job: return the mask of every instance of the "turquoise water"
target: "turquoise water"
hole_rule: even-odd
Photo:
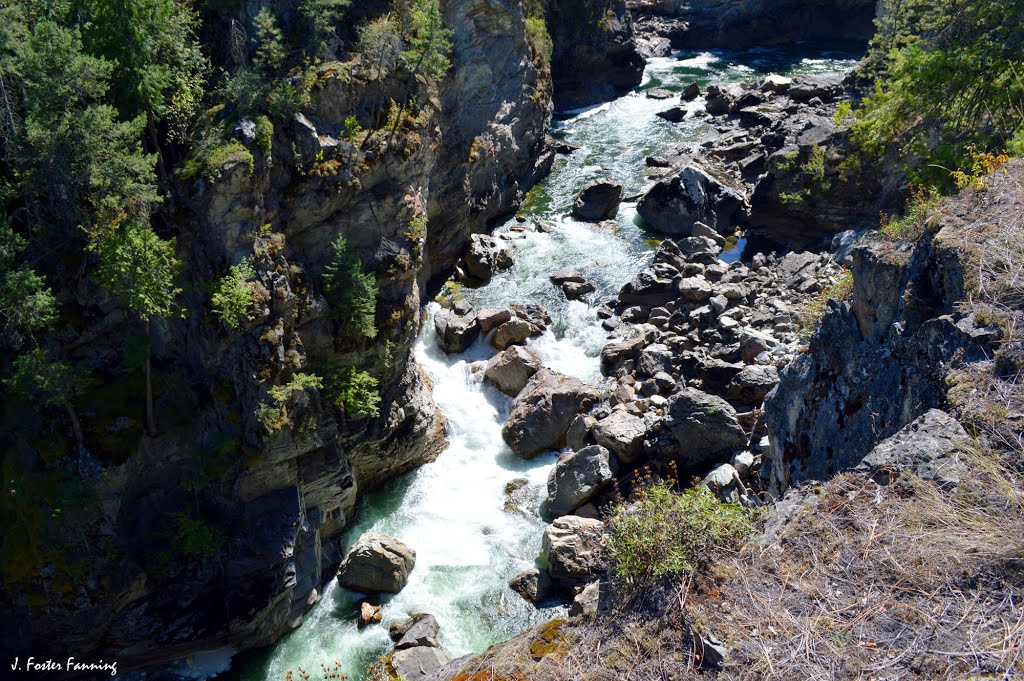
[[[512,400],[482,382],[482,364],[494,351],[481,340],[463,355],[446,356],[438,350],[428,321],[416,347],[416,358],[435,381],[434,396],[449,423],[450,447],[436,460],[361,502],[358,522],[346,536],[346,545],[369,529],[398,537],[417,552],[417,564],[405,589],[386,603],[384,625],[358,630],[355,623],[359,597],[331,582],[302,625],[269,649],[239,655],[222,678],[246,681],[284,681],[287,671],[302,667],[312,672],[337,661],[352,680],[363,679],[367,666],[388,648],[387,623],[412,612],[428,612],[438,617],[444,649],[452,657],[480,650],[560,611],[558,605],[536,610],[507,588],[509,578],[535,563],[544,522],[536,514],[556,452],[525,462],[510,453],[499,435]],[[815,52],[750,50],[725,53],[692,53],[650,61],[638,91],[586,111],[556,117],[552,134],[583,148],[557,162],[552,174],[531,193],[523,215],[547,221],[549,231],[510,234],[518,223],[511,221],[498,230],[514,237],[516,266],[483,288],[459,290],[476,307],[494,307],[516,302],[537,302],[548,308],[554,320],[551,331],[529,343],[553,369],[588,380],[599,380],[598,355],[607,339],[596,318],[594,305],[611,296],[650,260],[653,241],[635,223],[635,201],[622,204],[614,227],[580,223],[567,216],[576,193],[588,180],[608,176],[625,184],[627,196],[641,192],[651,181],[643,159],[682,145],[694,144],[711,132],[704,119],[693,117],[674,125],[654,115],[677,102],[647,98],[642,91],[654,86],[679,91],[695,79],[702,85],[749,80],[768,73],[831,73],[848,70],[856,63],[850,52]],[[598,287],[591,303],[568,302],[547,278],[550,271],[575,267]],[[205,676],[227,664],[225,655],[194,663],[195,676]],[[523,477],[528,483],[510,500],[505,493],[507,483]]]

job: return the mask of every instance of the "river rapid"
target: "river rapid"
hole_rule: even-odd
[[[414,612],[432,613],[440,623],[443,648],[451,658],[481,650],[563,610],[556,603],[536,610],[507,587],[509,578],[533,565],[540,551],[543,525],[537,510],[546,489],[546,478],[559,453],[552,451],[526,462],[511,454],[500,436],[512,400],[482,381],[484,361],[495,352],[483,337],[464,354],[447,356],[437,348],[432,320],[428,320],[415,348],[416,358],[434,380],[434,397],[448,421],[450,446],[435,460],[362,501],[357,524],[346,534],[346,547],[368,529],[396,537],[416,551],[417,561],[406,588],[387,602],[383,624],[357,629],[358,596],[330,582],[302,625],[270,648],[237,656],[219,678],[246,681],[284,681],[288,671],[302,667],[319,679],[320,664],[335,665],[355,681],[364,679],[368,665],[389,648],[388,623]],[[557,161],[550,175],[532,191],[522,213],[531,220],[547,220],[548,230],[515,235],[515,266],[480,289],[449,289],[478,308],[530,302],[546,306],[554,322],[545,334],[527,343],[551,369],[589,381],[600,381],[599,352],[608,339],[595,314],[596,304],[610,297],[651,259],[649,237],[634,223],[636,202],[622,203],[614,229],[578,222],[567,216],[576,193],[590,179],[607,176],[625,185],[626,196],[637,194],[651,184],[644,158],[699,141],[715,131],[701,116],[670,124],[654,115],[679,101],[648,98],[643,91],[656,87],[679,92],[695,79],[701,86],[755,79],[767,73],[818,74],[847,71],[855,64],[856,52],[805,49],[681,54],[649,61],[641,88],[614,101],[585,110],[556,115],[551,133],[581,149]],[[569,302],[547,278],[551,271],[575,267],[597,288],[591,303]],[[192,661],[195,676],[207,676],[229,665],[224,658]],[[527,482],[510,496],[505,489],[511,481]],[[704,106],[702,97],[689,105],[696,114]],[[518,223],[512,219],[497,232],[508,232]]]

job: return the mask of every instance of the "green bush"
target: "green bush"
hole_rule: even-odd
[[[199,145],[193,147],[177,173],[180,178],[187,181],[193,181],[202,177],[211,182],[218,180],[221,176],[221,171],[226,164],[235,161],[243,163],[250,175],[254,172],[255,164],[251,152],[237,140],[230,140],[223,144]]]
[[[351,366],[347,366],[339,369],[330,376],[327,383],[327,391],[334,404],[348,416],[357,418],[378,416],[380,397],[377,390],[378,380],[367,373]]]
[[[243,323],[251,319],[252,294],[248,280],[255,276],[255,271],[249,263],[243,262],[231,267],[229,273],[218,282],[212,297],[213,310],[229,329],[236,329]]]
[[[526,37],[531,50],[535,66],[542,70],[549,69],[553,52],[553,41],[548,31],[545,19],[541,11],[532,9],[526,20]]]
[[[825,314],[829,300],[845,301],[852,295],[854,279],[851,271],[846,270],[835,283],[821,291],[816,297],[809,301],[801,311],[800,316],[801,327],[806,337],[811,332]]]
[[[650,586],[663,580],[684,578],[713,561],[716,553],[737,550],[753,531],[752,513],[740,506],[721,502],[706,487],[698,486],[677,494],[663,482],[643,489],[635,503],[616,507],[611,520],[611,533],[608,548],[617,577],[630,587]]]

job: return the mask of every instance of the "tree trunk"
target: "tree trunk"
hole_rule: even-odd
[[[76,440],[79,445],[84,445],[84,437],[79,419],[76,410],[70,401],[66,401],[65,405],[68,416],[71,423]]]
[[[148,319],[145,322],[145,334],[147,342],[144,367],[146,398],[146,427],[147,433],[151,438],[157,435],[154,413],[151,374],[151,352],[150,323]]]

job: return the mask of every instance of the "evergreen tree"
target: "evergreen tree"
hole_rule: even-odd
[[[361,261],[348,251],[347,242],[343,235],[339,235],[332,245],[333,255],[323,273],[323,288],[335,319],[340,323],[343,334],[351,338],[364,337],[371,338],[376,335],[375,319],[377,287],[374,274],[364,272]]]
[[[146,338],[150,337],[150,322],[152,318],[170,316],[178,311],[175,300],[182,290],[174,286],[181,264],[174,253],[175,240],[163,240],[149,227],[132,222],[106,237],[96,248],[101,262],[96,274],[101,286],[117,298],[143,322]],[[146,398],[146,431],[152,436],[156,435],[151,376],[151,349],[147,343],[144,363]]]
[[[14,232],[6,214],[0,211],[0,344],[16,349],[24,345],[26,339],[35,344],[34,334],[46,328],[56,320],[57,310],[56,300],[44,279],[31,268],[23,263],[22,256],[27,242]]]
[[[84,437],[78,416],[73,404],[75,398],[83,392],[90,383],[87,373],[73,368],[69,363],[57,360],[45,349],[37,348],[18,357],[14,363],[14,370],[12,376],[4,381],[7,388],[13,393],[30,400],[38,407],[60,406],[65,409],[72,427],[76,440],[80,444],[84,444]]]

